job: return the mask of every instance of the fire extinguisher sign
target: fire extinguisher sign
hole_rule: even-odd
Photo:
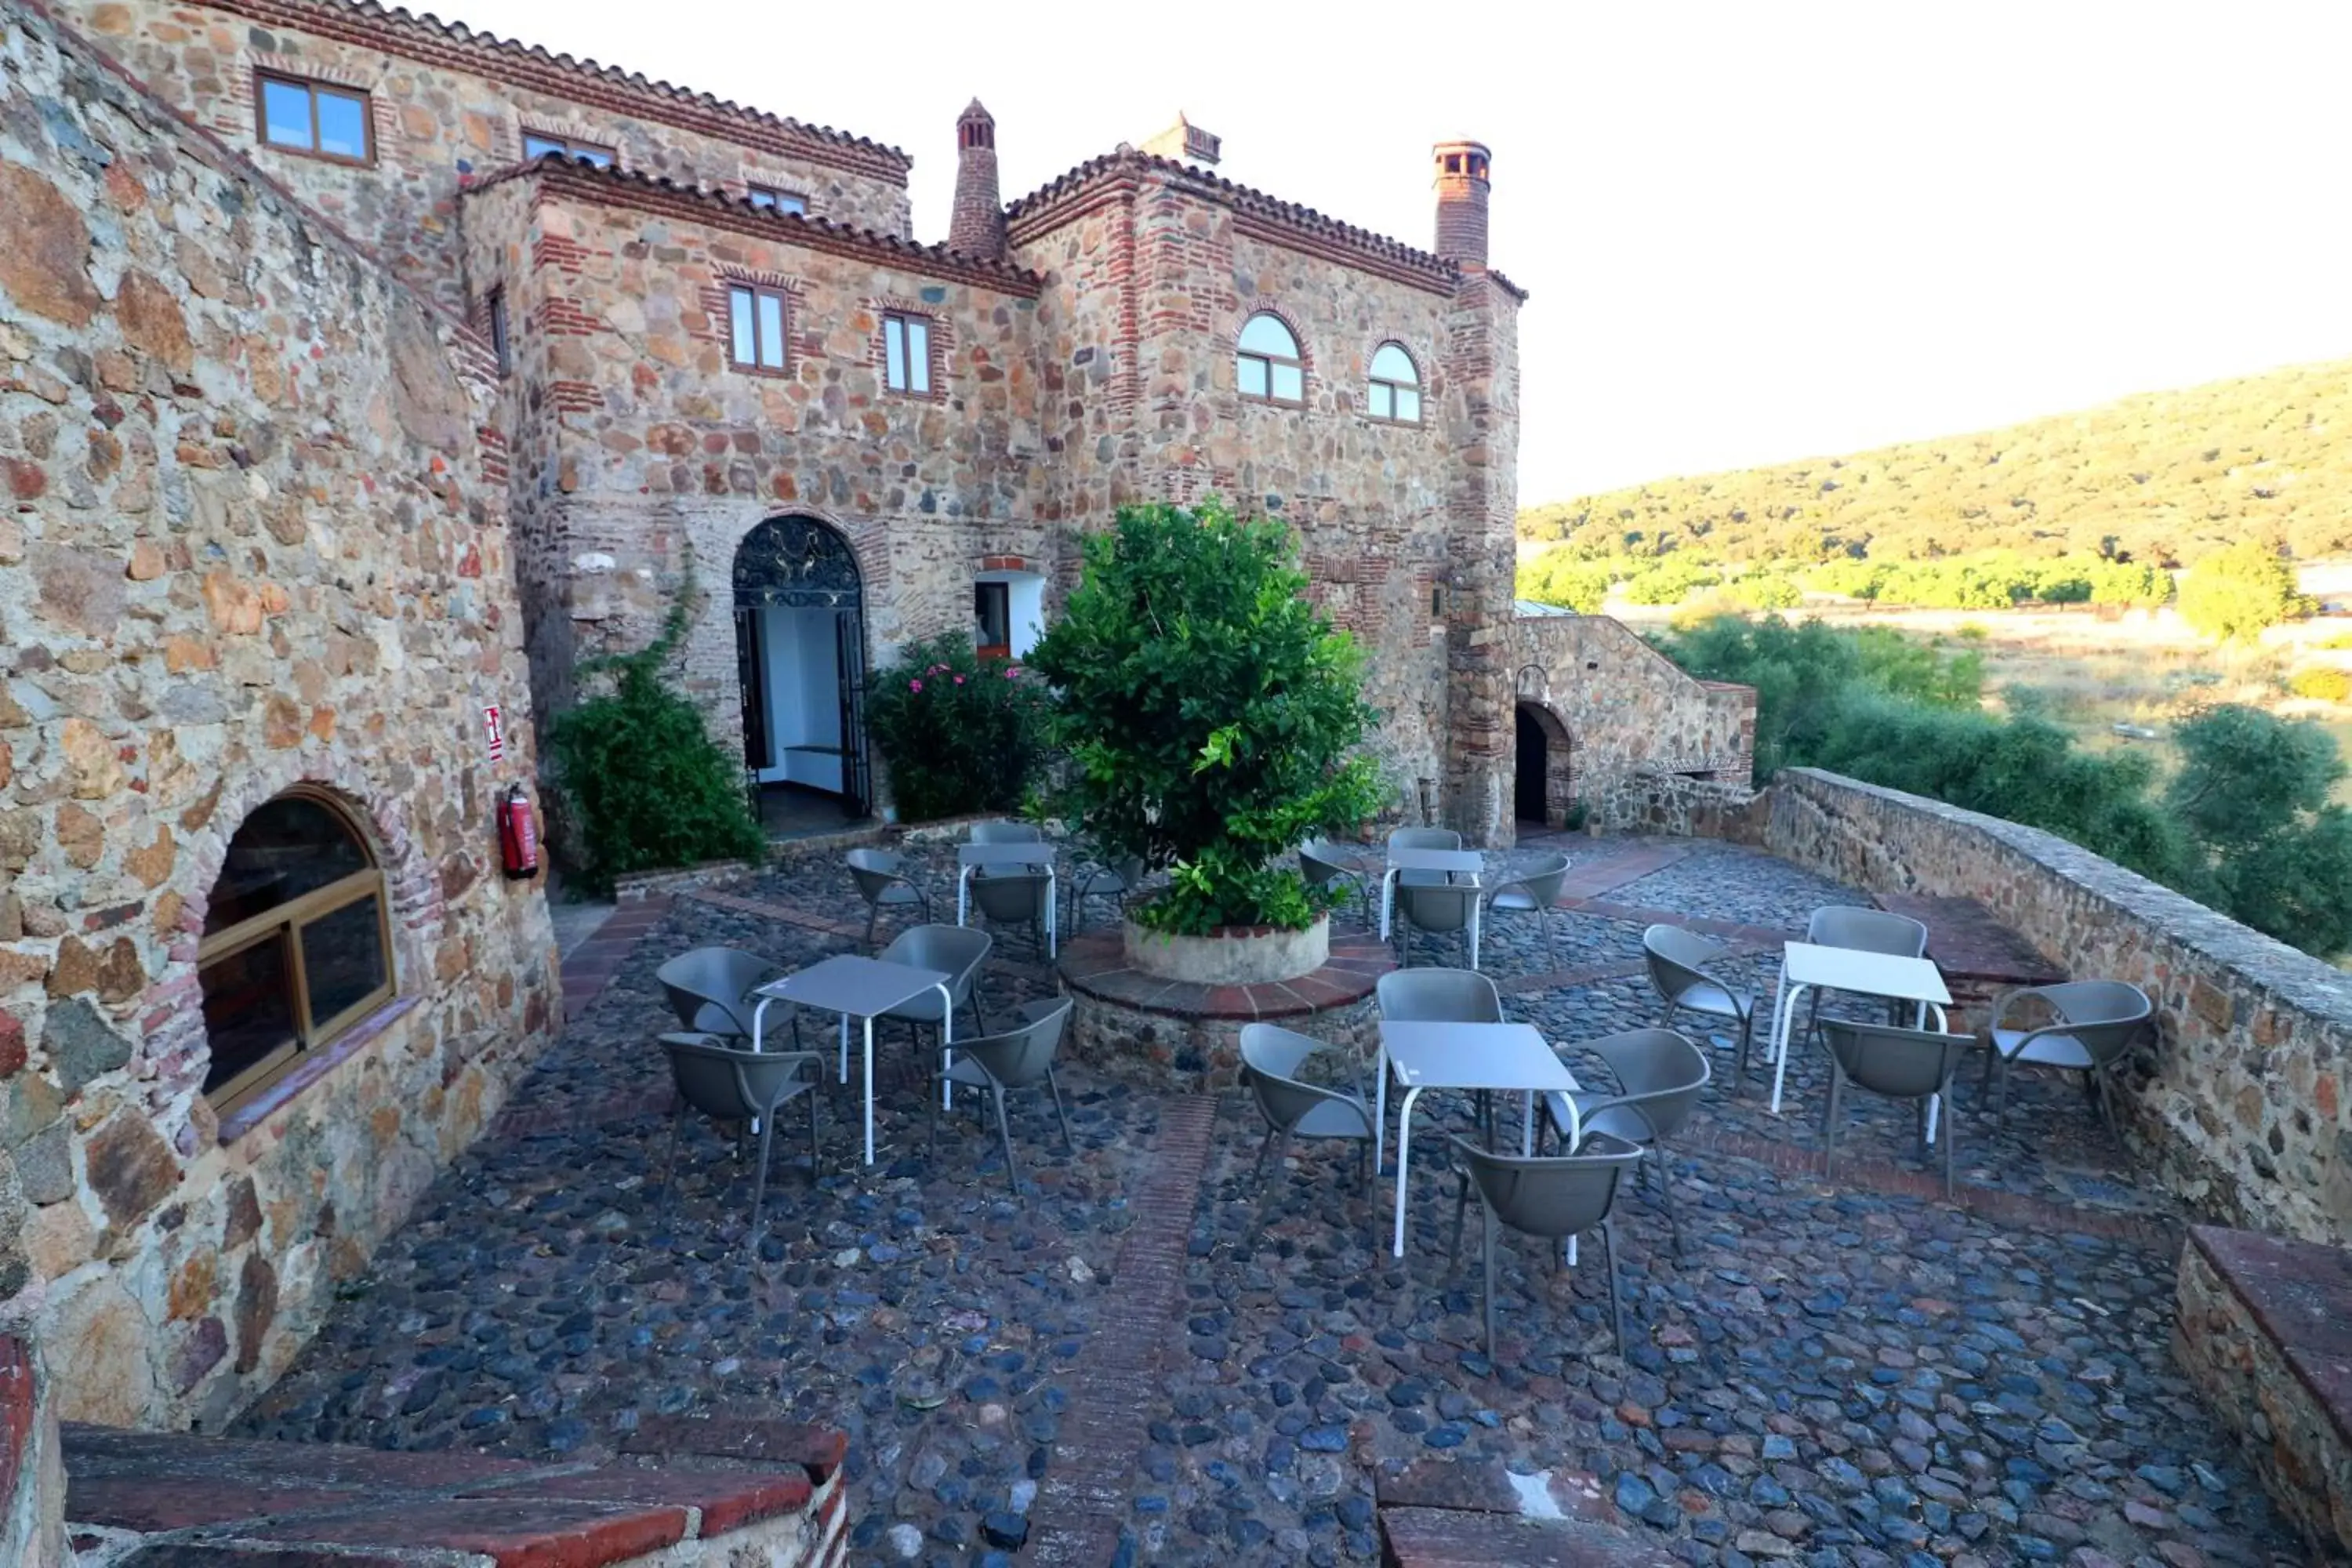
[[[488,762],[495,763],[502,760],[505,749],[500,706],[491,703],[482,708],[483,721],[487,735]]]

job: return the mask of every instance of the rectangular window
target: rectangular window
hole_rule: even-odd
[[[258,124],[263,142],[274,147],[342,162],[364,164],[372,160],[373,152],[368,95],[362,91],[296,79],[257,74]]]
[[[892,313],[884,317],[884,335],[886,384],[890,390],[927,396],[932,389],[929,321],[923,317]]]
[[[511,363],[508,319],[503,287],[492,289],[487,299],[489,334],[494,351],[498,370],[502,376],[511,371]]]
[[[806,198],[799,194],[758,184],[749,184],[747,188],[748,198],[754,206],[793,215],[804,216],[808,210]]]
[[[527,131],[523,137],[523,153],[526,161],[552,153],[586,161],[600,168],[610,168],[615,163],[615,153],[612,148],[561,136]]]
[[[740,284],[730,287],[730,356],[735,366],[781,372],[786,368],[784,295],[772,289]]]
[[[1003,658],[1010,657],[1010,624],[1009,584],[1002,582],[982,582],[975,584],[974,601],[976,652],[982,658]]]

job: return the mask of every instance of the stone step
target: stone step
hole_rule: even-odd
[[[61,1428],[68,1533],[78,1551],[130,1568],[285,1568],[285,1564],[331,1563],[337,1568],[626,1568],[636,1563],[687,1568],[755,1561],[773,1568],[816,1568],[832,1559],[845,1523],[839,1470],[845,1443],[841,1434],[778,1421],[649,1420],[607,1462],[545,1463],[458,1451],[395,1452],[341,1446],[261,1442],[68,1424]]]
[[[1614,1504],[1592,1476],[1569,1470],[1513,1474],[1498,1462],[1428,1459],[1378,1477],[1376,1490],[1385,1568],[1666,1568],[1677,1561],[1651,1535],[1621,1527]]]

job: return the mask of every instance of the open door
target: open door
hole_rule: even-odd
[[[815,518],[787,516],[767,519],[746,536],[735,554],[733,585],[745,763],[755,806],[772,805],[796,793],[805,801],[837,797],[847,814],[861,816],[872,808],[872,789],[863,712],[866,675],[861,574],[845,539]]]

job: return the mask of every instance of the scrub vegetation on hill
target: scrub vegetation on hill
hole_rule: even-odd
[[[2001,549],[2034,558],[2067,554],[2177,568],[2229,543],[2263,539],[2304,560],[2352,550],[2352,361],[2338,361],[2126,399],[2105,406],[1989,431],[1726,473],[1667,479],[1522,510],[1517,526],[1522,539],[1559,542],[1581,560],[1679,555],[1695,563],[1809,565],[1842,557],[1906,563]]]

